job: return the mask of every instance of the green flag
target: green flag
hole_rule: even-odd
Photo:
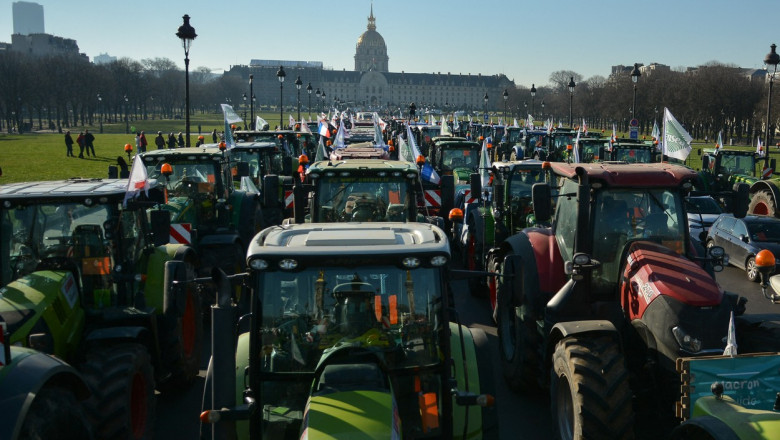
[[[664,110],[663,131],[663,154],[669,157],[675,158],[684,161],[688,156],[692,148],[691,145],[692,138],[666,107]]]

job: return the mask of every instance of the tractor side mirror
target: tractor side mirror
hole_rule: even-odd
[[[710,157],[711,156],[706,155],[704,156],[702,156],[702,170],[706,170],[709,169]]]
[[[481,185],[481,177],[479,173],[472,173],[470,176],[470,186],[471,196],[475,198],[481,197],[482,188]]]
[[[537,222],[547,222],[551,219],[552,211],[552,198],[550,186],[546,183],[537,183],[532,186],[532,198],[534,213]]]
[[[241,177],[249,176],[250,172],[249,163],[245,162],[237,162],[236,165],[236,177],[240,180]]]
[[[160,209],[150,210],[150,219],[153,242],[154,246],[161,246],[169,243],[170,239],[170,228],[171,224],[170,211]]]

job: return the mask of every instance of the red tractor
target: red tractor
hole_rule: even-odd
[[[551,187],[545,183],[533,185],[533,206],[537,222],[551,221],[552,228],[525,228],[490,251],[494,258],[489,270],[498,272],[496,311],[501,362],[506,381],[513,390],[549,388],[556,438],[633,438],[634,419],[651,427],[670,430],[675,424],[674,405],[680,390],[674,363],[678,357],[723,353],[730,316],[744,313],[744,302],[735,295],[723,292],[714,280],[714,272],[723,268],[724,252],[722,248],[696,249],[689,236],[683,196],[692,188],[696,173],[685,167],[665,163],[645,164],[550,164],[558,186],[554,214]]]

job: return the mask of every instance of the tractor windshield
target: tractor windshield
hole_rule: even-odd
[[[162,174],[161,170],[164,162],[148,163],[146,165],[148,176],[166,184],[169,197],[186,197],[191,198],[196,195],[209,196],[213,197],[219,195],[226,198],[227,194],[223,194],[223,183],[220,171],[220,162],[216,160],[191,160],[187,159],[174,162],[166,162],[172,167],[172,173],[167,177]]]
[[[515,130],[510,130],[508,131],[509,135],[509,142],[513,144],[515,144],[521,142],[523,137],[523,131],[514,129]]]
[[[251,149],[237,149],[231,150],[231,160],[234,164],[240,162],[244,162],[249,164],[249,175],[256,185],[260,183],[260,179],[264,176],[273,174],[278,175],[283,175],[282,156],[278,150],[273,148]],[[235,165],[230,168],[235,179],[237,172]]]
[[[686,233],[685,226],[685,212],[682,208],[681,198],[678,192],[666,189],[607,189],[597,193],[592,215],[593,235],[593,257],[601,263],[600,267],[594,270],[595,285],[602,293],[614,289],[617,283],[624,251],[628,242],[638,240],[648,240],[657,242],[680,254],[683,253]]]
[[[526,199],[530,201],[533,184],[548,182],[547,172],[543,171],[540,167],[524,169],[518,166],[512,170],[512,174],[508,182],[508,186],[510,198],[510,203],[514,203],[522,199]]]
[[[441,167],[443,171],[452,171],[458,168],[465,168],[475,170],[478,168],[480,151],[478,148],[459,148],[448,147],[442,148],[441,157]]]
[[[755,175],[755,157],[752,155],[729,155],[721,153],[720,167],[722,172],[729,174]]]
[[[652,151],[648,149],[622,148],[614,148],[614,159],[617,161],[621,161],[631,163],[653,163],[652,155]]]
[[[404,176],[364,176],[354,177],[332,176],[323,176],[318,179],[314,207],[318,210],[316,219],[321,222],[378,221],[405,221],[408,217],[410,207],[409,194],[409,183]]]

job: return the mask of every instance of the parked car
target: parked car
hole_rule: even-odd
[[[686,208],[690,234],[691,238],[699,241],[703,243],[706,239],[702,237],[702,232],[707,233],[715,220],[724,212],[715,199],[710,196],[690,196],[686,198]]]
[[[762,249],[769,249],[776,257],[780,257],[780,219],[772,217],[751,215],[738,219],[729,214],[723,214],[712,224],[706,244],[708,248],[715,246],[720,246],[724,248],[731,264],[746,270],[748,279],[756,282],[760,281],[755,262],[755,255]]]

